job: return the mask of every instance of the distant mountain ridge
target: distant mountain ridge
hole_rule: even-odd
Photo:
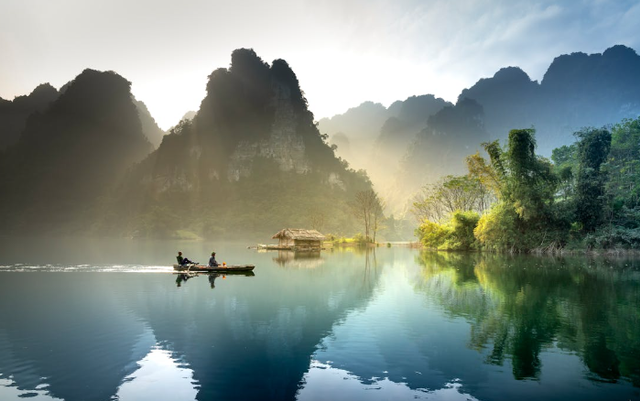
[[[16,97],[13,101],[11,101],[0,98],[0,150],[4,149],[18,142],[20,136],[30,115],[44,112],[61,93],[64,93],[71,83],[69,82],[62,87],[60,92],[48,83],[42,84],[35,88],[29,95]],[[136,100],[132,97],[136,106],[144,134],[154,147],[157,147],[166,133],[159,128],[155,120],[151,115],[145,104],[141,101]]]
[[[393,165],[396,158],[371,157],[369,149],[382,140],[389,129],[393,130],[398,124],[390,114],[395,104],[386,109],[380,105],[376,114],[371,107],[365,109],[369,112],[358,114],[352,109],[345,113],[319,122],[320,130],[336,138],[337,153],[359,168],[370,159],[372,164],[385,159],[386,167],[396,177],[391,183],[387,176],[366,165],[377,188],[388,199],[409,199],[426,183],[433,182],[443,175],[464,172],[464,157],[482,148],[480,143],[491,140],[506,140],[509,130],[519,128],[535,128],[539,154],[549,156],[554,148],[574,142],[573,133],[586,126],[600,126],[616,123],[626,118],[635,118],[640,114],[640,57],[633,49],[617,44],[600,54],[574,53],[557,57],[550,65],[541,83],[534,81],[518,67],[507,67],[499,70],[493,77],[480,79],[477,83],[461,92],[456,105],[446,104],[439,109],[418,107],[412,113],[421,124],[404,133],[404,138],[394,145],[404,145],[404,155],[399,165]],[[362,115],[368,120],[367,133],[350,133],[351,128],[366,125],[356,120]],[[352,144],[359,138],[368,138],[369,146],[361,141],[357,147]],[[393,137],[381,149],[392,149]],[[407,136],[414,138],[405,146]],[[347,152],[340,149],[347,144]],[[402,205],[396,204],[396,208],[403,209]]]
[[[34,113],[41,113],[58,97],[59,93],[54,87],[47,83],[39,85],[29,95],[16,97],[13,101],[5,100],[0,97],[0,150],[1,150],[18,141],[20,135],[24,129],[28,117]]]
[[[328,119],[322,119],[317,123],[320,130],[330,136],[330,142],[337,146],[336,154],[349,162],[354,168],[367,170],[375,185],[381,190],[385,190],[392,182],[401,161],[405,155],[410,144],[415,140],[416,134],[426,126],[429,117],[446,107],[452,104],[432,95],[411,96],[403,101],[396,101],[387,108],[380,104],[370,102],[366,102],[341,114]]]
[[[574,142],[572,133],[586,126],[601,126],[618,122],[625,118],[636,118],[640,112],[640,56],[632,49],[618,44],[600,54],[574,53],[557,57],[550,65],[540,84],[531,80],[521,69],[514,67],[503,68],[491,78],[482,79],[472,87],[462,91],[459,99],[467,98],[474,99],[483,106],[485,114],[485,125],[492,138],[505,139],[509,129],[535,127],[537,131],[538,152],[550,156],[551,149]]]
[[[64,91],[55,98],[44,111],[30,115],[17,143],[10,147],[0,163],[0,181],[3,187],[8,189],[0,201],[0,229],[22,232],[33,230],[55,231],[62,227],[73,230],[91,221],[98,199],[117,183],[127,168],[147,155],[152,148],[142,131],[137,109],[132,100],[129,81],[112,72],[101,72],[87,69],[68,84]]]
[[[356,191],[372,188],[365,171],[357,172],[347,167],[365,168],[393,212],[404,213],[408,202],[421,186],[447,174],[464,172],[464,157],[480,149],[482,142],[505,138],[510,128],[537,128],[538,152],[548,155],[553,148],[573,141],[572,132],[586,125],[600,126],[640,115],[640,56],[632,49],[616,45],[601,54],[574,53],[555,58],[540,84],[517,67],[508,67],[462,91],[455,105],[431,95],[413,96],[388,107],[368,102],[316,125],[294,72],[283,59],[267,64],[250,49],[234,50],[229,68],[218,68],[208,77],[207,94],[196,114],[164,135],[141,102],[136,101],[130,91],[131,83],[116,73],[86,70],[58,91],[49,84],[41,85],[29,95],[0,101],[0,184],[9,191],[0,201],[0,230],[27,232],[33,230],[102,233],[137,236],[172,236],[179,230],[205,236],[217,236],[249,230],[262,235],[288,225],[346,232],[358,230],[347,206]]]

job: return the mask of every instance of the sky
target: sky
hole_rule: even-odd
[[[387,105],[413,95],[432,94],[454,103],[461,90],[507,66],[520,66],[532,79],[540,81],[554,57],[574,52],[599,53],[616,44],[623,44],[640,52],[640,0],[321,0],[180,0],[0,0],[0,97],[11,100],[16,96],[28,94],[39,84],[48,82],[58,89],[87,68],[115,71],[131,82],[134,96],[145,103],[161,128],[166,129],[176,124],[187,111],[197,111],[204,96],[208,75],[216,69],[229,67],[231,51],[238,48],[253,48],[266,63],[281,58],[287,61],[296,74],[316,119],[333,116],[368,100]]]

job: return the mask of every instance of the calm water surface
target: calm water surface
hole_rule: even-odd
[[[430,254],[406,248],[379,248],[371,252],[347,250],[308,254],[258,252],[240,244],[122,241],[16,240],[4,239],[0,245],[0,400],[245,400],[572,400],[640,400],[640,261],[572,258],[501,257],[493,255]],[[212,249],[228,264],[256,264],[255,276],[199,276],[183,281],[169,270],[179,249],[190,258],[204,262]]]

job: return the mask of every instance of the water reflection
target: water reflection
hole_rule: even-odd
[[[17,383],[11,377],[7,378],[3,378],[2,374],[0,374],[0,387],[2,390],[3,401],[7,401],[24,399],[26,398],[38,401],[50,401],[61,400],[60,398],[52,397],[48,391],[48,385],[44,383],[29,390],[20,389]]]
[[[156,401],[165,400],[195,400],[198,392],[198,386],[193,384],[193,372],[188,367],[182,366],[173,359],[169,351],[154,347],[138,364],[139,368],[124,379],[116,394],[116,399],[123,401],[136,401],[142,398]]]
[[[303,386],[298,393],[296,399],[300,401],[315,400],[332,400],[337,401],[342,400],[349,401],[362,398],[365,392],[367,401],[384,400],[430,400],[437,401],[441,400],[452,401],[478,401],[475,397],[461,392],[461,384],[456,381],[446,384],[443,388],[435,390],[421,389],[412,389],[405,383],[394,382],[385,377],[377,377],[364,380],[347,371],[335,368],[330,365],[313,360],[309,370],[305,375],[303,381]]]
[[[324,264],[325,260],[321,256],[321,251],[277,251],[277,256],[272,260],[282,267],[301,269],[314,269]]]
[[[248,277],[254,277],[255,273],[251,271],[244,271],[240,272],[218,273],[215,272],[211,273],[196,273],[192,272],[188,273],[178,273],[174,275],[176,276],[175,281],[176,285],[179,289],[185,283],[189,280],[198,277],[202,275],[207,277],[211,289],[215,289],[215,282],[217,278],[222,277],[223,280],[227,280],[227,276],[235,277],[239,276]]]
[[[137,361],[148,352],[148,347],[154,343],[147,326],[121,306],[117,289],[132,286],[130,274],[109,275],[110,279],[105,282],[103,274],[89,273],[3,273],[1,283],[0,315],[3,323],[0,332],[0,372],[11,376],[18,389],[32,390],[37,389],[43,379],[48,384],[47,391],[52,397],[67,400],[88,400],[109,399],[122,378],[135,369],[130,361]],[[5,399],[3,389],[1,399]],[[151,276],[144,273],[141,277]]]
[[[640,386],[640,313],[637,307],[640,303],[640,273],[633,268],[635,261],[598,259],[568,258],[553,260],[536,258],[466,255],[447,253],[422,253],[418,262],[423,266],[421,279],[416,282],[416,288],[435,300],[454,316],[463,316],[471,322],[470,347],[482,353],[487,348],[486,363],[502,366],[509,357],[514,379],[540,380],[542,366],[540,355],[543,350],[556,347],[579,356],[589,371],[588,377],[593,380],[615,382],[622,377],[631,380],[635,386]]]
[[[182,286],[182,283],[186,283],[186,281],[192,278],[196,277],[196,275],[183,273],[181,273],[176,275],[176,280],[175,280],[177,288]]]
[[[640,331],[640,275],[633,264],[582,259],[508,258],[490,255],[420,254],[411,249],[391,248],[323,251],[321,257],[292,259],[280,265],[272,253],[259,253],[239,247],[224,253],[234,260],[251,262],[259,267],[255,277],[201,274],[175,285],[180,276],[167,272],[153,274],[89,272],[57,273],[42,271],[35,273],[0,272],[0,400],[29,396],[45,399],[84,400],[133,399],[259,399],[263,400],[320,399],[408,399],[557,400],[638,399],[638,371]],[[323,261],[317,268],[287,268],[294,263]]]
[[[219,276],[220,278],[220,274],[216,273],[213,273],[209,275],[208,280],[210,284],[210,288],[213,289],[215,288],[215,281]]]

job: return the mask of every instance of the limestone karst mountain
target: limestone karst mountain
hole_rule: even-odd
[[[84,230],[91,222],[96,202],[121,179],[123,174],[133,163],[141,160],[153,149],[143,134],[137,110],[132,100],[129,82],[114,72],[101,72],[87,69],[70,82],[62,93],[43,112],[30,115],[17,143],[10,147],[0,163],[0,181],[6,190],[0,203],[0,217],[2,230],[25,232],[36,230],[53,231]]]
[[[281,228],[298,226],[351,234],[358,230],[347,206],[356,191],[372,187],[366,174],[348,168],[366,168],[381,195],[398,217],[419,187],[446,174],[465,172],[463,158],[481,148],[481,142],[505,138],[510,128],[537,128],[538,150],[547,157],[553,148],[573,141],[572,132],[586,125],[600,126],[640,115],[640,57],[632,49],[617,45],[600,54],[575,53],[556,58],[540,83],[531,80],[524,71],[510,66],[464,90],[455,106],[431,95],[415,96],[387,107],[369,102],[316,125],[294,72],[283,59],[267,64],[250,49],[234,50],[229,68],[215,69],[208,79],[207,94],[196,114],[180,122],[165,136],[142,103],[133,99],[129,82],[115,73],[87,70],[59,90],[43,84],[27,96],[0,101],[0,184],[9,190],[0,202],[0,226],[4,231],[55,230],[139,236],[171,236],[180,230],[196,235],[209,236],[248,232],[262,235]]]
[[[316,127],[294,72],[284,60],[276,60],[270,65],[261,60],[252,49],[240,49],[233,52],[230,67],[217,69],[209,77],[206,96],[193,120],[184,120],[165,137],[159,148],[131,172],[121,191],[112,200],[112,207],[120,212],[128,233],[135,236],[169,236],[178,229],[205,236],[230,235],[248,231],[265,235],[285,226],[303,226],[332,231],[352,229],[353,223],[347,204],[357,190],[371,188],[366,176],[346,168],[345,163],[338,159]],[[106,221],[103,230],[116,230],[111,221]]]
[[[24,129],[27,119],[31,114],[44,112],[49,106],[59,95],[58,91],[50,84],[46,83],[38,86],[28,95],[15,97],[12,101],[0,99],[0,151],[17,142],[21,133]]]
[[[317,129],[295,74],[284,60],[276,60],[270,65],[262,61],[253,50],[240,49],[233,52],[230,67],[217,69],[210,75],[205,98],[193,119],[184,119],[166,136],[160,131],[143,103],[135,100],[130,92],[130,83],[115,73],[86,70],[58,92],[51,88],[56,97],[41,113],[30,116],[16,143],[9,148],[0,168],[2,186],[13,189],[0,203],[0,221],[4,232],[23,232],[32,230],[138,236],[175,236],[177,232],[208,236],[250,232],[265,235],[285,226],[301,226],[329,230],[351,230],[355,224],[347,205],[357,190],[372,188],[367,176],[350,169],[338,158]],[[152,146],[144,134],[160,147],[151,154]]]
[[[38,86],[28,95],[16,97],[13,101],[6,100],[0,98],[0,150],[4,149],[18,142],[19,138],[25,127],[27,120],[33,113],[44,113],[54,100],[69,87],[69,83],[64,85],[59,92],[47,82]],[[134,103],[138,111],[139,116],[144,134],[154,147],[158,146],[164,136],[165,132],[160,129],[144,103],[134,99]]]
[[[158,147],[166,133],[161,129],[159,127],[144,102],[134,99],[134,103],[137,109],[142,128],[142,131],[154,148]]]
[[[337,153],[356,166],[370,159],[378,163],[383,159],[386,170],[367,168],[375,186],[397,211],[406,209],[406,202],[423,185],[434,181],[446,174],[464,173],[464,157],[480,149],[482,142],[495,139],[506,140],[509,130],[517,128],[535,128],[539,154],[549,157],[554,148],[574,142],[573,133],[586,126],[597,127],[640,116],[640,56],[632,49],[618,44],[599,54],[574,53],[557,57],[551,64],[541,82],[532,81],[526,73],[516,66],[500,69],[493,77],[480,79],[475,85],[461,92],[456,105],[442,105],[439,110],[423,106],[415,109],[414,114],[422,117],[414,121],[420,122],[404,133],[403,138],[396,143],[396,147],[404,146],[402,162],[394,166],[392,161],[379,156],[369,157],[370,149],[374,144],[374,136],[380,142],[387,132],[396,130],[400,124],[391,115],[394,104],[387,109],[381,106],[376,109],[367,107],[368,113],[356,113],[352,109],[343,115],[320,121],[321,131],[334,135],[334,142],[338,146]],[[365,125],[371,134],[368,138],[369,148],[363,144],[354,145],[363,135],[350,133],[351,128]],[[396,136],[381,148],[390,153]],[[340,146],[348,148],[346,152],[341,151]],[[366,123],[357,118],[366,118]],[[404,145],[409,137],[413,139]]]
[[[586,126],[598,127],[618,122],[625,118],[636,118],[640,113],[640,57],[633,49],[618,44],[599,54],[574,53],[557,57],[551,64],[540,83],[533,81],[519,68],[511,67],[500,70],[491,78],[481,80],[470,88],[461,92],[460,99],[471,97],[484,107],[486,128],[493,139],[505,139],[509,129],[535,127],[537,131],[538,152],[549,157],[552,149],[574,142],[573,133]]]

